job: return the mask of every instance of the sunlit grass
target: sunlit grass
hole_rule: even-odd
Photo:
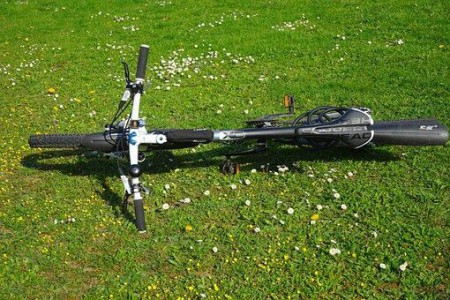
[[[114,1],[105,6],[100,2],[9,1],[0,4],[2,29],[0,39],[0,83],[2,89],[0,119],[4,135],[0,148],[3,154],[0,160],[0,298],[233,298],[238,299],[295,298],[447,298],[450,182],[449,147],[385,147],[355,152],[344,150],[310,152],[288,146],[279,146],[255,156],[237,158],[242,170],[238,176],[224,176],[218,171],[225,152],[217,145],[150,154],[144,164],[143,181],[152,191],[145,199],[147,234],[137,234],[131,209],[128,215],[120,211],[122,188],[115,162],[91,153],[52,152],[29,149],[27,139],[31,133],[98,132],[112,117],[123,88],[121,60],[126,60],[134,71],[139,44],[150,44],[148,76],[150,81],[142,101],[142,111],[150,128],[239,128],[245,120],[281,111],[280,101],[287,92],[297,96],[297,113],[322,105],[365,106],[372,108],[375,120],[426,117],[436,117],[448,126],[449,81],[448,4],[423,1],[320,3],[282,1],[260,2],[198,2],[173,0],[132,2]]]

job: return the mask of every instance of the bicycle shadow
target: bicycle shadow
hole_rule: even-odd
[[[279,165],[291,165],[299,162],[303,163],[316,161],[333,162],[360,161],[369,161],[386,162],[399,160],[400,157],[386,150],[377,148],[356,150],[344,148],[317,151],[300,149],[293,146],[279,146],[270,148],[265,151],[249,155],[243,155],[239,156],[231,155],[232,161],[245,164],[243,171],[256,164],[260,165],[265,164],[274,166]],[[43,171],[57,171],[69,175],[94,176],[104,180],[109,177],[118,176],[117,160],[110,158],[84,151],[68,150],[53,150],[27,155],[22,160],[22,166]],[[202,149],[198,151],[186,153],[186,150],[164,150],[151,152],[145,161],[140,164],[144,173],[151,174],[158,174],[170,172],[177,168],[209,168],[215,165],[221,171],[221,166],[225,160],[227,155],[233,151],[231,146],[211,149]],[[55,162],[50,160],[65,157],[72,157],[70,161],[63,162],[59,159]],[[126,161],[122,161],[122,168],[127,172]]]
[[[107,183],[109,177],[118,176],[117,165],[113,160],[108,160],[98,156],[92,155],[87,152],[83,152],[72,150],[52,150],[28,155],[23,158],[21,163],[25,167],[41,171],[56,172],[70,176],[87,176],[101,183],[102,189],[97,189],[96,192],[111,208],[116,217],[124,217],[131,222],[135,221],[134,215],[127,211],[125,212],[121,209],[122,205],[122,195],[117,194]]]
[[[117,217],[124,216],[131,222],[135,222],[134,215],[128,211],[123,212],[121,208],[123,200],[122,195],[118,195],[108,184],[108,178],[115,177],[119,178],[118,166],[116,159],[107,158],[90,152],[71,150],[55,150],[36,153],[25,156],[22,160],[22,166],[41,171],[58,172],[70,176],[84,176],[93,177],[101,183],[102,189],[96,192],[110,206]],[[291,146],[276,146],[258,154],[232,157],[233,161],[242,164],[241,172],[248,172],[256,166],[266,165],[271,166],[276,172],[276,165],[282,165],[291,166],[296,163],[302,164],[317,161],[331,162],[362,161],[371,161],[386,162],[399,160],[400,157],[380,148],[355,150],[343,148],[318,151],[308,151]],[[234,147],[224,145],[211,149],[201,149],[194,151],[186,150],[156,151],[151,153],[141,165],[143,172],[149,174],[160,174],[183,168],[209,168],[216,165],[219,173],[227,155]],[[121,164],[124,171],[128,171],[124,160]],[[301,168],[293,171],[302,172]]]

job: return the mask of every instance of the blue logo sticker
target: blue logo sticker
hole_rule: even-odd
[[[133,132],[128,135],[128,140],[129,144],[134,145],[138,142],[135,139],[135,138],[137,135],[137,133],[135,132]]]

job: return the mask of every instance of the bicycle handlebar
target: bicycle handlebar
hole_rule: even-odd
[[[136,81],[144,82],[146,70],[148,56],[149,50],[149,46],[144,44],[141,44],[139,52],[138,61],[136,73]]]

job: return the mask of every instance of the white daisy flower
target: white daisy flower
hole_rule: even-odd
[[[191,199],[189,198],[183,198],[185,199],[181,199],[180,202],[183,203],[187,204],[191,203]]]
[[[331,248],[329,251],[329,253],[333,256],[341,254],[341,250],[337,248]]]
[[[402,272],[405,271],[408,266],[408,264],[409,263],[405,262],[399,266],[399,268]]]

